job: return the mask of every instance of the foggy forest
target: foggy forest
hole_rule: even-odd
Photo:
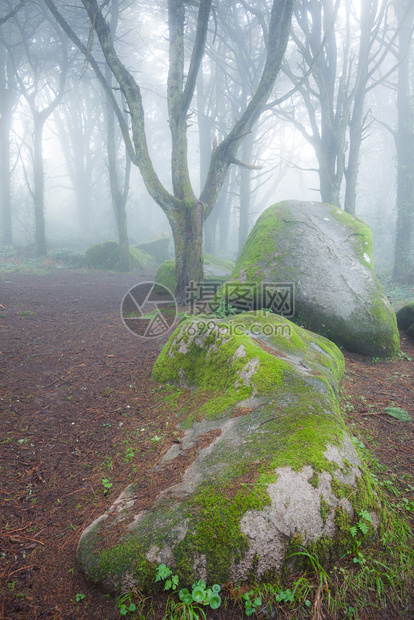
[[[233,258],[237,257],[258,215],[268,206],[283,199],[318,200],[336,205],[366,221],[373,231],[376,266],[400,281],[412,278],[413,140],[413,48],[412,41],[413,9],[410,2],[332,0],[295,2],[292,17],[285,15],[286,24],[272,25],[268,1],[189,4],[182,18],[173,2],[170,12],[177,15],[176,24],[164,4],[113,0],[104,3],[14,2],[6,0],[2,3],[0,104],[1,108],[1,240],[3,256],[11,247],[24,248],[38,256],[52,256],[62,248],[83,253],[92,243],[115,240],[125,249],[123,269],[128,270],[128,247],[158,234],[174,235],[171,247],[181,265],[183,281],[196,280],[202,267],[194,257],[201,243],[207,252]],[[203,204],[202,225],[192,224],[190,248],[181,246],[180,202],[190,201],[194,213]],[[281,45],[275,28],[285,28]],[[94,22],[102,31],[92,32],[89,16]]]

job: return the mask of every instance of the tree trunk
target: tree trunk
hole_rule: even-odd
[[[13,101],[10,89],[13,85],[10,82],[12,74],[8,65],[8,55],[4,46],[1,46],[0,63],[0,103],[1,107],[0,130],[0,163],[1,167],[0,174],[0,242],[5,245],[12,245],[13,241],[11,203],[11,176],[10,153],[10,132],[12,120],[12,109]],[[6,87],[7,82],[9,87]]]
[[[187,120],[205,47],[211,14],[211,0],[199,0],[198,5],[196,32],[193,42],[189,62],[185,64],[186,2],[182,0],[168,0],[169,42],[169,67],[167,85],[168,116],[172,147],[171,159],[173,190],[172,194],[165,188],[155,170],[149,152],[146,132],[141,90],[134,77],[121,61],[115,50],[109,26],[104,17],[101,10],[106,3],[98,6],[97,0],[82,0],[107,62],[125,97],[131,121],[131,134],[111,89],[100,68],[91,53],[75,34],[59,12],[52,0],[43,0],[72,40],[86,55],[112,103],[133,163],[138,166],[147,189],[154,201],[161,207],[168,218],[173,232],[176,255],[176,296],[179,303],[185,301],[188,286],[191,281],[199,282],[202,278],[202,242],[204,221],[212,210],[239,147],[263,112],[270,96],[288,43],[294,0],[273,0],[269,18],[266,60],[259,84],[248,105],[226,136],[212,153],[207,178],[198,200],[191,185],[187,154]]]
[[[126,204],[128,199],[131,162],[126,152],[125,160],[124,181],[123,190],[120,189],[119,170],[115,132],[115,115],[110,103],[107,99],[106,111],[107,123],[107,143],[108,165],[112,204],[116,220],[118,240],[120,248],[120,261],[119,270],[122,272],[130,272],[130,254],[127,224]],[[111,83],[111,73],[107,67],[107,78]]]
[[[0,181],[1,185],[0,189],[1,233],[1,243],[5,245],[12,245],[13,241],[11,205],[11,190],[10,143],[11,114],[3,110],[0,122],[1,166]]]
[[[356,215],[356,199],[360,152],[364,127],[364,108],[366,93],[367,83],[369,75],[369,58],[371,43],[371,33],[375,22],[376,2],[372,3],[372,0],[365,0],[361,5],[361,20],[360,18],[361,29],[360,42],[353,109],[349,129],[349,146],[348,163],[345,173],[346,184],[344,210],[352,215]]]
[[[35,223],[35,236],[36,252],[37,256],[46,256],[47,252],[46,243],[45,220],[44,189],[44,168],[42,144],[44,121],[41,117],[34,115],[34,159],[33,163],[34,177],[34,201]]]
[[[225,182],[219,195],[217,201],[217,206],[219,214],[219,248],[228,248],[229,242],[230,218],[232,203],[232,196],[233,192],[229,189],[234,182],[235,172],[233,168],[226,178]],[[227,258],[231,258],[228,255]]]
[[[238,252],[240,254],[249,234],[249,224],[251,195],[251,170],[247,168],[241,167],[240,170],[241,177],[240,190],[240,208]],[[254,139],[254,134],[250,133],[243,142],[242,149],[242,158],[243,162],[250,163],[252,158]]]
[[[193,205],[183,205],[182,209],[174,211],[170,223],[172,229],[175,249],[175,267],[176,289],[175,293],[176,299],[179,304],[185,304],[188,300],[189,288],[192,288],[190,283],[199,283],[203,281],[203,238],[204,206],[200,201]]]
[[[410,50],[412,43],[412,34],[411,29],[414,17],[413,7],[409,8],[409,2],[401,1],[396,3],[400,29],[399,36],[399,57],[397,102],[398,114],[398,125],[396,138],[397,156],[397,219],[394,262],[394,278],[400,282],[412,281],[414,277],[412,250],[412,238],[414,214],[414,107],[412,99],[413,94],[410,85],[410,73],[411,68]]]
[[[338,154],[337,139],[330,129],[323,126],[327,122],[322,120],[322,127],[320,146],[317,153],[317,156],[319,164],[318,171],[320,182],[320,190],[322,202],[340,207],[340,192],[342,175],[338,173]]]

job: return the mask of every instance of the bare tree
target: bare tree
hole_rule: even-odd
[[[4,16],[0,18],[0,26],[5,23],[13,17],[14,17],[19,10],[23,7],[27,0],[22,0]]]
[[[11,142],[10,135],[12,122],[13,112],[19,97],[16,85],[9,52],[2,42],[0,42],[0,156],[0,237],[1,243],[8,245],[12,245],[13,241],[11,191]]]
[[[99,85],[94,85],[85,79],[81,81],[76,77],[69,82],[64,99],[59,107],[55,111],[53,116],[65,161],[68,174],[74,191],[76,204],[78,226],[81,231],[89,233],[92,229],[92,211],[91,206],[93,189],[101,175],[97,170],[98,164],[102,159],[104,137],[102,132],[103,116],[101,101],[101,90]]]
[[[398,78],[397,95],[398,127],[395,135],[397,155],[397,220],[393,274],[396,281],[414,281],[412,239],[414,227],[414,78],[413,45],[414,6],[411,0],[398,0],[395,4],[398,23]]]
[[[365,0],[357,4],[350,0],[300,0],[295,7],[295,18],[297,26],[292,35],[300,54],[297,73],[287,63],[284,68],[300,95],[307,111],[307,118],[303,119],[297,94],[292,99],[292,110],[278,111],[293,123],[313,148],[317,159],[321,198],[325,202],[339,206],[342,183],[346,179],[345,211],[355,214],[356,189],[361,142],[367,127],[367,117],[365,113],[365,99],[367,91],[376,85],[375,75],[387,56],[390,47],[385,35],[387,26],[386,11],[389,0]],[[354,35],[359,28],[359,36]]]
[[[168,0],[169,45],[169,65],[167,89],[168,111],[172,145],[171,167],[173,192],[167,191],[155,170],[148,149],[141,90],[133,75],[121,61],[115,49],[109,26],[103,14],[105,2],[99,7],[96,0],[82,0],[107,62],[126,100],[131,120],[131,137],[117,105],[117,117],[122,127],[132,160],[139,168],[148,191],[167,216],[173,232],[176,258],[176,296],[181,301],[185,300],[187,287],[190,281],[200,281],[202,277],[202,242],[203,224],[213,207],[239,147],[262,113],[272,91],[288,41],[292,12],[293,0],[273,0],[270,11],[266,16],[268,33],[266,61],[257,88],[240,117],[212,153],[205,183],[199,196],[195,194],[190,177],[187,154],[187,117],[194,94],[198,74],[204,50],[212,8],[210,0],[200,0],[197,13],[195,30],[196,34],[192,44],[190,58],[185,62],[186,19],[189,15],[187,3],[183,0]],[[58,21],[76,44],[87,53],[92,65],[92,51],[85,47],[51,0],[43,0]],[[94,68],[108,92],[110,88],[95,63]]]
[[[20,13],[21,19],[15,18],[15,27],[20,36],[19,47],[7,45],[9,51],[16,81],[32,115],[33,127],[32,139],[33,145],[31,150],[33,167],[33,187],[29,188],[34,202],[36,254],[41,255],[47,254],[45,226],[43,139],[44,124],[59,104],[63,96],[68,63],[66,42],[61,38],[59,33],[47,19],[44,11],[26,5],[26,11]],[[23,49],[25,62],[16,62],[16,48],[19,55]],[[53,34],[49,31],[53,27]]]

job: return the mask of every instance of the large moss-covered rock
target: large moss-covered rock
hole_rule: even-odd
[[[204,277],[211,280],[218,279],[219,283],[229,276],[234,268],[234,262],[226,259],[216,257],[209,254],[205,254],[203,260]],[[163,262],[158,268],[154,280],[157,283],[162,284],[172,291],[175,291],[175,260],[171,259]]]
[[[120,247],[118,242],[104,242],[91,246],[85,253],[86,260],[89,266],[96,269],[118,270],[120,266]],[[131,270],[150,269],[154,269],[156,265],[154,257],[140,249],[130,247],[130,264]]]
[[[180,445],[174,444],[162,455],[149,480],[131,484],[106,513],[93,522],[83,533],[78,548],[78,559],[83,570],[94,580],[116,588],[137,586],[150,589],[155,587],[155,567],[163,561],[179,575],[181,586],[200,578],[217,583],[280,574],[292,544],[317,545],[320,560],[346,552],[351,544],[349,527],[363,508],[372,513],[376,498],[365,470],[341,418],[336,395],[344,369],[343,356],[333,343],[271,313],[244,313],[225,321],[207,318],[189,319],[182,322],[160,354],[153,371],[155,379],[178,387],[191,386],[194,403],[183,415],[179,427],[183,433]],[[167,481],[161,491],[148,503],[148,491],[154,478]]]
[[[163,234],[161,235],[157,235],[149,238],[136,245],[135,248],[141,250],[154,257],[158,266],[163,262],[168,259],[170,240],[170,236],[167,234]]]
[[[395,314],[375,274],[373,267],[371,231],[365,223],[334,206],[316,202],[285,201],[274,205],[266,210],[257,221],[245,245],[229,280],[228,284],[289,283],[294,286],[295,320],[312,330],[324,335],[351,351],[370,356],[387,357],[395,355],[399,350],[399,336]],[[269,307],[266,299],[259,299],[258,307]],[[237,297],[233,304],[237,306]]]
[[[158,268],[154,277],[154,282],[162,285],[166,287],[173,293],[175,289],[175,259],[170,259],[163,262]]]
[[[406,331],[406,333],[412,337],[414,337],[414,301],[406,304],[398,310],[396,314],[398,327],[402,330]]]

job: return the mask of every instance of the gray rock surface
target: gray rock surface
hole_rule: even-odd
[[[414,302],[410,302],[399,309],[396,314],[398,327],[406,332],[409,336],[414,337]]]
[[[272,283],[291,284],[294,288],[294,309],[295,321],[306,327],[331,339],[348,350],[369,356],[390,357],[399,352],[399,336],[394,312],[375,274],[373,267],[371,231],[365,223],[333,206],[317,202],[284,201],[268,208],[257,221],[245,245],[226,287],[236,284]],[[250,309],[272,306],[270,300],[259,296]],[[277,307],[277,302],[273,308],[285,316],[290,316],[286,311],[286,307]],[[229,302],[238,307],[237,292]]]
[[[269,572],[280,573],[291,544],[320,545],[321,558],[344,553],[343,542],[350,538],[349,527],[361,506],[372,513],[375,498],[370,486],[369,477],[343,424],[336,395],[344,370],[343,356],[335,345],[323,337],[304,330],[283,318],[266,311],[239,315],[225,321],[207,318],[189,319],[182,322],[162,351],[154,367],[154,376],[157,381],[190,388],[196,405],[183,413],[177,427],[182,430],[181,445],[173,444],[163,452],[151,475],[170,479],[169,472],[181,470],[181,478],[159,489],[150,506],[141,504],[142,482],[132,483],[109,509],[85,530],[79,543],[78,560],[84,571],[94,580],[119,589],[127,585],[150,589],[155,586],[155,567],[163,562],[174,570],[183,585],[202,578],[212,584],[245,579],[254,575],[259,578]],[[184,469],[181,464],[191,453]]]

